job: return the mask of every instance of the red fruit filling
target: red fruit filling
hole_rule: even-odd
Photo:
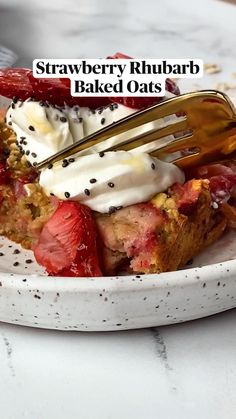
[[[101,276],[102,274],[99,265],[97,252],[96,233],[96,229],[91,210],[87,207],[75,202],[68,201],[64,202],[60,202],[56,210],[49,220],[44,226],[39,238],[38,242],[34,249],[35,257],[38,263],[44,266],[50,275],[69,276]]]

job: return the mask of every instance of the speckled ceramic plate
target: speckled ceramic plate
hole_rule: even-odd
[[[206,316],[236,307],[236,259],[236,232],[230,232],[194,260],[192,265],[183,270],[157,275],[145,275],[97,278],[69,278],[47,277],[43,269],[37,265],[31,251],[25,251],[19,246],[0,236],[0,321],[36,327],[66,330],[76,330],[97,331],[129,329],[163,325],[181,322]],[[0,107],[8,105],[10,101],[0,96]]]
[[[66,330],[76,330],[97,331],[129,329],[163,325],[181,322],[211,315],[232,308],[236,306],[236,262],[234,258],[236,254],[236,232],[229,232],[220,240],[196,258],[188,269],[157,275],[141,275],[99,278],[69,278],[47,277],[42,269],[36,264],[32,252],[23,250],[17,245],[4,238],[0,238],[0,321],[36,327]]]

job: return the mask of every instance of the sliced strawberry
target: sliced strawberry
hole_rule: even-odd
[[[101,276],[98,260],[96,242],[96,232],[94,220],[90,209],[76,202],[68,201],[61,201],[58,207],[50,219],[44,226],[34,251],[37,262],[45,267],[49,275],[72,276]]]
[[[42,78],[38,79],[33,77],[32,70],[24,68],[4,68],[0,70],[0,89],[1,95],[10,98],[16,97],[22,100],[25,100],[30,97],[40,101],[40,100],[48,102],[55,105],[62,106],[66,103],[69,106],[79,105],[92,108],[96,108],[108,105],[110,103],[107,98],[99,97],[73,97],[70,93],[70,83],[69,79],[64,79],[54,78],[50,79],[46,78]]]
[[[112,56],[108,56],[107,59],[129,59],[133,58],[125,54],[118,52],[116,53]]]
[[[122,104],[128,107],[138,109],[145,108],[156,104],[160,102],[161,101],[161,97],[145,97],[141,96],[143,97],[109,97],[110,101]],[[166,79],[165,87],[167,91],[175,95],[179,95],[180,91],[178,87],[173,80],[169,79]],[[131,59],[133,58],[129,56],[118,52],[112,56],[107,57],[107,58],[112,59]]]

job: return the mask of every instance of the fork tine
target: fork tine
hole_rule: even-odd
[[[54,163],[55,162],[84,150],[89,152],[89,148],[90,148],[108,139],[158,119],[164,118],[171,115],[188,115],[189,108],[193,113],[193,109],[195,109],[196,116],[198,115],[197,108],[203,104],[217,103],[221,105],[221,110],[225,118],[231,118],[233,114],[233,107],[229,103],[225,95],[217,91],[206,90],[197,92],[184,94],[167,100],[151,107],[130,115],[82,139],[41,162],[37,165],[36,169],[41,169],[50,163]],[[169,125],[167,128],[163,128],[162,133],[155,135],[155,139],[167,136],[173,133],[173,126]],[[149,141],[153,134],[149,132],[150,136]],[[224,107],[226,101],[228,108]],[[199,125],[194,123],[194,128]],[[181,129],[181,125],[179,125],[177,129]],[[191,142],[187,146],[192,147]],[[209,111],[209,106],[205,108]],[[194,118],[195,122],[200,122]],[[134,140],[138,142],[138,137]],[[192,125],[192,119],[188,118],[191,122]],[[177,141],[174,146],[177,147]],[[181,144],[179,141],[178,146]],[[170,150],[171,145],[169,145]]]
[[[122,146],[122,150],[128,151],[148,143],[154,141],[161,139],[174,134],[185,130],[189,128],[187,117],[185,119],[179,122],[171,123],[165,127],[154,129],[145,133],[137,135],[134,137],[127,139],[125,139],[117,144],[113,146],[103,150],[104,151],[112,151],[120,149],[120,146]]]
[[[181,151],[181,147],[183,149],[197,147],[197,140],[196,135],[192,134],[194,133],[190,133],[188,134],[175,139],[169,143],[165,144],[160,147],[156,149],[156,154],[162,154],[162,150],[164,150],[165,154],[172,153],[179,151]],[[152,153],[152,155],[155,155],[155,149]]]

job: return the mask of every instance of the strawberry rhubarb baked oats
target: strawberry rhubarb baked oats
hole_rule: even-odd
[[[193,169],[185,174],[176,165],[158,160],[139,147],[132,151],[102,152],[99,145],[95,146],[86,153],[82,152],[47,167],[40,172],[35,168],[38,163],[78,140],[140,109],[158,102],[161,98],[75,98],[70,95],[69,81],[62,79],[34,79],[31,70],[21,69],[2,69],[0,73],[0,94],[12,100],[8,109],[4,110],[0,127],[0,234],[33,251],[37,262],[45,267],[49,275],[68,276],[101,276],[115,274],[121,270],[139,273],[157,273],[175,270],[184,265],[200,251],[218,239],[227,227],[234,227],[236,220],[235,204],[236,164],[232,162],[213,164]],[[179,94],[178,87],[170,80],[166,80],[166,94]]]

